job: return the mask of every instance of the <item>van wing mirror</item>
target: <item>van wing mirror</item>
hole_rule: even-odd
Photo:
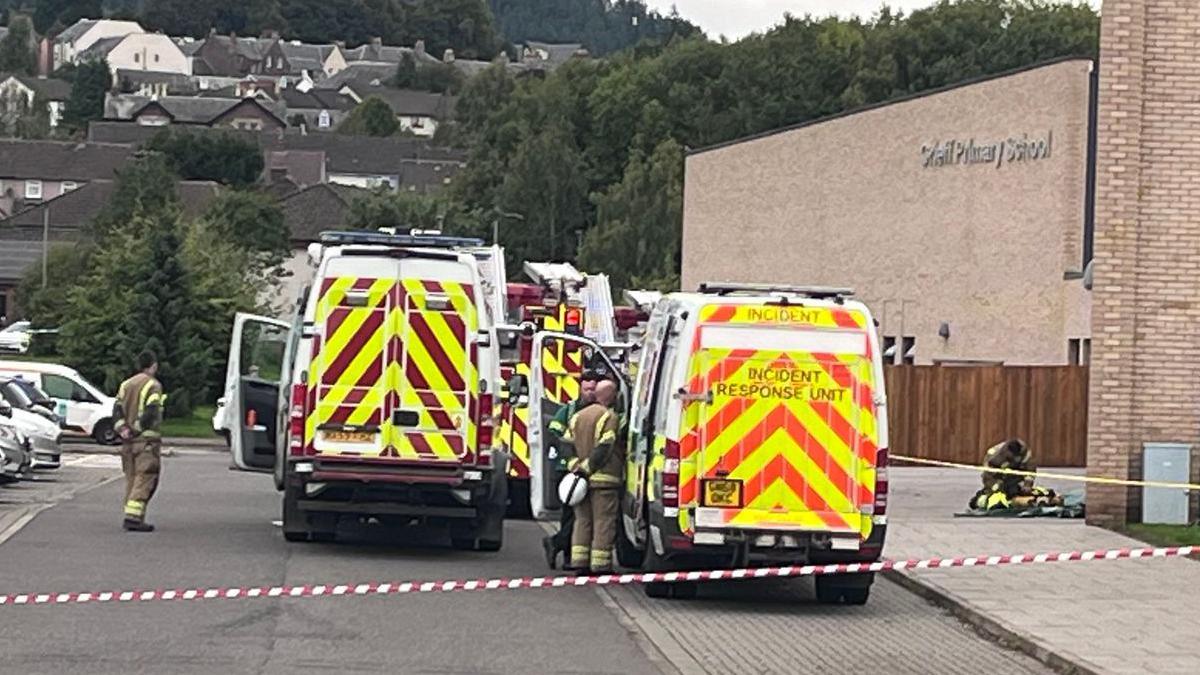
[[[713,401],[713,394],[711,390],[698,393],[691,393],[681,386],[675,393],[673,398],[682,402],[686,405],[697,402],[701,402],[712,405]]]
[[[0,400],[0,417],[11,418],[13,413],[13,407],[6,401]]]

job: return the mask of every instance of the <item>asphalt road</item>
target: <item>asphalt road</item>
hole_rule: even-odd
[[[279,673],[342,672],[468,673],[558,672],[569,673],[748,672],[943,672],[1003,668],[1005,672],[1041,672],[1040,665],[982,639],[950,617],[889,582],[878,581],[870,606],[859,608],[824,607],[813,602],[808,580],[708,587],[696,602],[649,601],[636,588],[538,590],[393,596],[14,607],[0,607],[0,673]],[[149,536],[120,530],[121,481],[95,484],[117,472],[100,457],[69,466],[48,485],[62,485],[47,499],[57,502],[0,545],[0,592],[45,592],[451,579],[545,574],[538,543],[543,532],[535,522],[509,522],[504,549],[497,554],[456,552],[435,541],[404,545],[361,531],[336,544],[287,544],[276,528],[280,501],[268,477],[229,472],[223,455],[186,455],[167,459],[161,495],[151,504],[150,517],[160,528]],[[0,488],[0,517],[9,493]],[[51,494],[37,484],[25,494]]]

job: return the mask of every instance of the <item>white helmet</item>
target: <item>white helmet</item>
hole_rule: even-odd
[[[571,507],[579,505],[586,497],[588,489],[588,482],[584,477],[574,473],[568,473],[560,482],[558,489],[558,494],[561,502],[565,505]]]

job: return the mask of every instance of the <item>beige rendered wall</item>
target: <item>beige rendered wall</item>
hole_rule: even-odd
[[[1078,60],[1058,63],[699,153],[688,156],[685,183],[682,278],[684,289],[711,280],[852,286],[881,320],[881,335],[915,335],[918,364],[940,359],[984,359],[1026,364],[1065,364],[1068,338],[1087,336],[1086,313],[1078,305],[1087,299],[1079,281],[1064,282],[1063,273],[1081,271],[1090,61]],[[1050,140],[1050,157],[1010,161],[1011,140]],[[973,142],[976,148],[1003,143],[997,162],[978,149],[969,164],[953,145],[949,159],[939,158],[932,148]],[[948,341],[937,337],[942,321],[951,327]]]

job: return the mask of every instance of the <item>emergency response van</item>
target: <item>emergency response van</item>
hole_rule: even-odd
[[[333,538],[340,516],[368,518],[387,524],[446,524],[455,548],[498,550],[502,543],[507,468],[505,455],[492,452],[493,400],[500,377],[494,325],[476,258],[468,249],[480,246],[479,240],[350,232],[325,234],[309,251],[317,267],[314,283],[302,295],[292,324],[261,317],[238,315],[230,348],[228,402],[240,424],[230,437],[233,460],[238,469],[275,473],[277,487],[283,491],[282,528],[288,541]]]
[[[655,571],[754,565],[867,562],[879,559],[885,536],[887,496],[887,426],[882,361],[871,312],[847,290],[734,284],[702,285],[700,292],[669,294],[658,302],[648,323],[630,409],[626,472],[617,548],[620,564]],[[823,602],[866,603],[873,575],[816,576],[817,596]],[[694,595],[695,584],[647,584],[646,593],[657,597]]]

